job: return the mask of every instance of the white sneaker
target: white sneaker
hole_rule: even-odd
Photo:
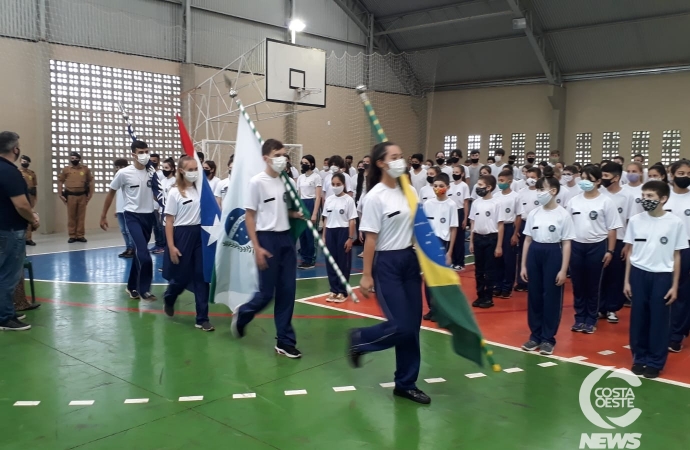
[[[619,319],[615,312],[608,312],[606,317],[608,322],[611,323],[618,323],[619,321]]]

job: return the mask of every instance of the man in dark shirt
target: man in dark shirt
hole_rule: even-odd
[[[0,132],[0,330],[15,331],[29,330],[31,326],[21,321],[16,314],[13,302],[14,291],[21,277],[25,255],[25,234],[28,224],[32,224],[34,229],[38,229],[39,223],[38,215],[33,212],[29,198],[27,185],[15,163],[20,158],[19,137],[15,132]]]

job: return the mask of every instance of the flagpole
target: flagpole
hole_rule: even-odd
[[[309,213],[303,206],[298,196],[296,189],[290,181],[286,173],[283,170],[280,174],[281,179],[292,200],[293,204],[303,215],[308,228],[312,234],[319,247],[326,257],[327,261],[335,272],[339,280],[345,287],[348,294],[355,303],[359,303],[359,299],[335,261],[332,255],[321,238],[318,230],[311,220],[307,220]],[[242,115],[248,123],[252,131],[262,146],[264,142],[241,101],[237,98],[237,92],[231,89],[230,95],[236,102]]]
[[[387,142],[388,140],[382,127],[377,117],[369,99],[366,93],[367,87],[362,85],[356,87],[356,91],[358,92],[359,96],[363,103],[372,128],[379,142]],[[488,348],[485,341],[482,336],[481,341],[481,347],[489,363],[494,371],[499,372],[502,368],[497,364],[496,364],[493,358],[493,351]]]

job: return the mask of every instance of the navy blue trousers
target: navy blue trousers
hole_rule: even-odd
[[[452,255],[452,264],[464,267],[465,265],[466,244],[465,239],[465,229],[461,227],[465,217],[465,212],[464,208],[457,210],[458,218],[458,230],[457,232]]]
[[[681,262],[678,293],[678,298],[671,306],[671,315],[672,321],[670,342],[682,342],[685,337],[690,333],[690,249],[684,249],[680,251],[681,257]]]
[[[511,245],[511,239],[514,232],[515,228],[513,223],[504,224],[504,232],[502,244],[502,257],[497,260],[498,269],[496,283],[496,289],[505,292],[511,292],[515,284],[516,274],[516,247]]]
[[[288,231],[282,232],[265,232],[257,231],[257,237],[261,246],[274,256],[267,259],[268,268],[259,271],[259,290],[250,301],[239,307],[236,313],[238,317],[238,325],[245,326],[252,321],[255,315],[267,307],[271,300],[275,297],[274,318],[278,343],[291,346],[296,346],[296,337],[291,322],[294,309],[296,286],[296,252],[294,243]]]
[[[316,257],[314,237],[312,231],[307,227],[301,235],[299,239],[300,243],[300,256],[303,264],[314,264]],[[302,200],[310,214],[313,214],[315,202],[315,199],[302,199]],[[310,219],[311,217],[306,218]]]
[[[562,311],[564,286],[557,286],[555,281],[562,264],[562,248],[560,243],[545,243],[531,242],[527,257],[528,291],[528,324],[531,332],[530,340],[539,343],[547,342],[555,346],[556,342],[555,337],[559,327]]]
[[[194,293],[196,308],[196,324],[202,324],[208,321],[209,301],[209,284],[204,281],[202,244],[201,237],[201,225],[194,225],[190,226],[174,226],[174,240],[175,246],[182,255],[179,259],[179,264],[172,264],[167,246],[164,257],[164,268],[163,275],[169,282],[164,295],[164,302],[169,305],[174,305],[178,297],[187,289]]]
[[[606,253],[608,239],[596,243],[581,243],[572,241],[571,248],[570,270],[574,296],[575,323],[583,323],[587,325],[596,325],[600,301],[601,282],[603,275],[603,258]]]
[[[351,270],[351,252],[346,252],[344,247],[349,235],[349,227],[341,228],[326,228],[326,246],[331,254],[336,263],[347,280],[349,281]],[[348,295],[344,284],[340,280],[330,263],[326,262],[326,266],[328,278],[330,286],[330,292],[338,294]]]
[[[604,270],[604,274],[602,279],[601,292],[601,300],[599,312],[603,313],[612,312],[616,312],[622,309],[626,298],[623,292],[625,272],[625,261],[621,259],[621,254],[625,244],[622,240],[617,240],[613,257],[610,263]]]
[[[430,290],[429,290],[425,282],[424,287],[424,289],[426,301],[428,306],[431,311],[432,307]],[[448,251],[450,245],[450,241],[446,241],[442,239],[439,238],[440,241],[442,245],[446,252]]]
[[[526,224],[526,219],[521,220],[520,233],[518,247],[516,252],[517,264],[517,272],[518,276],[521,272],[522,266],[522,251],[524,247],[524,243],[525,239],[524,231]],[[517,276],[516,288],[527,289],[527,284],[523,281],[521,277]]]
[[[148,247],[155,221],[155,217],[153,213],[136,213],[125,211],[124,214],[126,228],[134,244],[134,257],[133,257],[127,284],[127,289],[131,291],[136,289],[141,295],[150,292],[153,273],[153,268],[151,256]]]
[[[163,248],[166,246],[166,240],[164,227],[162,223],[162,219],[161,215],[159,211],[154,211],[155,220],[153,229],[155,245],[156,247]]]
[[[492,300],[497,277],[497,259],[494,255],[497,244],[498,234],[494,233],[483,235],[475,233],[473,237],[475,264],[475,269],[476,287],[478,299],[483,300]]]
[[[419,335],[422,317],[422,287],[419,263],[413,248],[403,250],[377,251],[374,256],[373,273],[377,300],[388,321],[372,326],[355,330],[352,336],[352,343],[358,350],[366,353],[380,351],[395,347],[396,363],[395,380],[396,388],[406,390],[415,389],[420,367],[420,348]]]
[[[666,306],[664,297],[672,286],[673,278],[673,273],[656,273],[648,272],[632,266],[630,276],[630,280],[632,295],[632,302],[630,328],[630,345],[634,363],[652,367],[661,370],[666,363],[670,333],[670,307]]]

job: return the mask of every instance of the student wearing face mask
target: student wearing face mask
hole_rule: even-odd
[[[436,196],[433,189],[433,183],[436,176],[443,172],[441,170],[438,166],[433,166],[426,170],[427,177],[426,175],[425,185],[419,190],[419,197],[422,204]]]
[[[443,151],[440,151],[436,153],[435,158],[436,166],[439,167],[442,172],[446,173],[449,177],[452,176],[452,167],[446,164],[446,160],[445,155]]]
[[[163,223],[163,218],[160,211],[160,206],[158,202],[154,202],[154,212],[155,220],[153,232],[154,232],[154,246],[149,250],[154,254],[161,254],[165,252],[166,246],[166,240],[165,231]],[[162,170],[160,170],[160,155],[156,153],[150,153],[150,160],[151,164],[156,170],[156,176],[158,177],[159,183],[162,183],[163,175]]]
[[[516,249],[519,242],[519,238],[515,232],[515,225],[517,214],[518,198],[518,194],[510,188],[513,181],[513,171],[507,168],[499,173],[498,182],[498,188],[500,192],[496,194],[495,198],[503,214],[503,238],[501,242],[502,252],[502,257],[497,259],[496,264],[496,277],[495,288],[493,293],[494,297],[504,298],[510,298],[516,281]]]
[[[361,367],[363,354],[395,348],[396,363],[394,395],[423,404],[429,404],[432,400],[416,386],[421,361],[419,333],[422,316],[422,286],[419,261],[412,247],[413,223],[410,206],[397,179],[408,171],[400,147],[390,142],[385,142],[373,146],[368,184],[370,188],[366,197],[360,230],[366,233],[363,274],[360,284],[360,290],[366,298],[375,286],[378,301],[388,321],[373,326],[350,330],[349,361],[355,367]]]
[[[31,158],[26,155],[22,155],[20,159],[21,167],[19,170],[23,178],[27,185],[31,207],[35,208],[37,201],[37,180],[35,172],[29,168],[31,163]],[[26,236],[26,245],[35,246],[36,244],[32,239],[32,226],[31,224],[27,227]]]
[[[533,151],[528,151],[525,155],[525,161],[526,163],[524,167],[530,165],[527,168],[534,166],[536,163],[536,153]]]
[[[424,168],[422,168],[423,154],[412,154],[410,161],[411,168],[409,172],[410,176],[411,183],[419,195],[421,189],[427,184],[427,170]]]
[[[319,172],[319,174],[322,178],[322,181],[330,172],[330,166],[329,164],[330,158],[325,158],[323,162],[322,168]]]
[[[118,189],[116,196],[116,211],[115,216],[118,220],[118,224],[126,246],[126,250],[117,256],[121,258],[132,258],[134,255],[134,250],[135,246],[130,234],[126,226],[124,215],[124,200],[123,189]],[[129,165],[128,161],[125,159],[115,159],[114,164],[116,173],[125,168]]]
[[[422,165],[422,167],[424,170],[428,170],[430,167],[434,167],[436,165],[434,161],[430,159],[428,159],[424,162],[426,163]]]
[[[63,168],[57,180],[57,189],[60,194],[60,199],[67,205],[68,227],[69,238],[68,243],[80,242],[85,243],[85,222],[86,208],[88,203],[92,197],[95,187],[94,179],[89,168],[81,164],[81,155],[73,151],[70,155],[70,165]]]
[[[251,178],[248,188],[250,195],[245,198],[246,222],[247,232],[253,244],[256,262],[259,270],[259,289],[250,301],[236,309],[231,325],[233,334],[238,338],[244,338],[247,326],[275,297],[274,308],[274,318],[277,334],[276,353],[292,359],[301,358],[302,354],[296,347],[296,336],[291,323],[294,309],[296,286],[296,248],[289,231],[290,227],[289,218],[302,218],[301,212],[289,210],[288,197],[280,174],[287,166],[286,150],[281,142],[274,139],[267,139],[262,146],[262,153],[267,169]]]
[[[334,195],[328,198],[325,203],[323,214],[325,225],[323,229],[323,239],[331,255],[345,278],[349,281],[351,269],[351,251],[355,238],[355,221],[357,217],[357,212],[354,200],[344,193],[345,174],[337,173],[331,179]],[[334,268],[326,260],[326,265],[330,289],[330,293],[327,302],[342,303],[347,299],[348,294],[344,285],[340,280]]]
[[[517,270],[517,274],[521,273],[525,235],[524,233],[527,218],[530,212],[539,206],[537,195],[536,186],[537,180],[541,178],[542,172],[538,167],[533,167],[528,169],[525,181],[526,188],[520,191],[518,195],[517,210],[514,233],[512,240],[518,240],[518,247],[516,256],[518,265]],[[517,292],[527,292],[527,284],[521,277],[517,277],[517,282],[514,290]]]
[[[668,184],[669,182],[666,169],[663,165],[659,164],[655,164],[648,169],[648,177],[649,181],[660,181],[664,182]]]
[[[690,249],[682,249],[680,253],[680,276],[678,286],[678,299],[671,307],[671,333],[669,345],[669,351],[676,353],[681,351],[683,341],[690,333]],[[674,163],[670,170],[673,177],[673,182],[669,199],[663,206],[663,210],[677,216],[683,223],[684,234],[690,242],[690,161],[684,159]]]
[[[174,317],[176,299],[187,289],[193,293],[195,298],[196,314],[195,327],[206,332],[215,331],[209,320],[208,314],[209,284],[204,281],[202,244],[201,237],[200,195],[195,186],[195,182],[198,178],[198,165],[194,158],[186,156],[179,159],[175,186],[170,189],[165,206],[167,245],[164,264],[163,277],[169,282],[164,295],[165,311],[167,316]]]
[[[567,205],[574,196],[579,195],[582,191],[577,183],[576,175],[580,173],[577,167],[573,165],[568,165],[570,166],[565,166],[562,172],[560,181],[562,186],[567,188],[567,193],[565,197],[565,204]]]
[[[118,190],[122,189],[124,201],[123,212],[126,226],[132,238],[135,248],[133,261],[131,265],[126,291],[131,299],[142,299],[148,301],[155,301],[156,297],[150,292],[153,273],[152,260],[147,246],[152,234],[155,218],[153,213],[154,209],[154,200],[152,191],[150,187],[150,176],[146,169],[146,165],[149,161],[149,149],[145,142],[137,140],[131,144],[133,164],[117,172],[110,186],[110,190],[106,197],[101,215],[100,226],[106,232],[108,228],[107,213]]]
[[[301,170],[302,174],[298,177],[297,184],[298,192],[302,201],[311,215],[310,219],[314,225],[318,225],[318,207],[321,203],[322,191],[322,180],[320,176],[314,172],[315,166],[315,158],[311,155],[305,155],[301,161]],[[316,252],[312,230],[306,228],[300,237],[300,254],[302,262],[298,265],[297,269],[310,269],[315,267]]]
[[[211,160],[204,161],[202,166],[204,175],[207,179],[211,188],[211,192],[215,192],[215,189],[220,180],[216,175],[217,171],[217,167],[215,162]]]
[[[323,179],[324,202],[329,197],[333,195],[331,179],[335,173],[344,173],[345,179],[345,191],[347,195],[353,196],[354,192],[352,180],[348,174],[344,172],[346,167],[344,159],[338,155],[334,155],[329,160],[329,165],[330,171]]]
[[[467,217],[469,212],[470,198],[470,191],[465,179],[465,167],[461,165],[456,165],[453,169],[453,175],[449,190],[448,195],[456,204],[458,219],[458,232],[453,246],[452,261],[451,268],[458,270],[464,270],[465,264],[465,232],[467,225]]]
[[[356,168],[353,165],[354,159],[352,155],[347,155],[345,158],[346,169],[345,171],[350,177],[352,179],[356,178],[357,172]]]
[[[574,297],[575,319],[570,331],[590,334],[594,333],[601,302],[600,287],[605,268],[610,264],[616,249],[616,229],[623,227],[617,208],[612,200],[598,191],[602,177],[601,169],[593,165],[587,165],[582,170],[579,185],[584,193],[573,198],[567,208],[572,217],[576,235],[573,241],[570,268]]]
[[[505,157],[505,151],[500,148],[494,150],[494,163],[490,165],[491,171],[491,175],[497,178],[500,173],[507,164],[504,159]]]
[[[648,170],[645,166],[645,156],[641,154],[637,154],[633,156],[633,161],[631,162],[635,162],[638,163],[643,170],[642,171],[643,176],[642,178],[642,182],[644,182],[648,181]]]
[[[559,181],[553,177],[538,179],[536,187],[538,207],[530,212],[527,218],[524,232],[525,236],[522,259],[520,278],[528,284],[528,325],[531,333],[529,339],[521,348],[526,351],[534,351],[539,349],[541,354],[546,355],[553,354],[562,312],[564,286],[567,276],[571,250],[571,241],[575,238],[574,225],[569,213],[563,208],[559,207],[555,200],[560,188]]]
[[[234,155],[235,154],[231,155],[227,164],[227,177],[221,180],[217,185],[214,192],[214,195],[222,212],[224,199],[226,196],[228,191],[232,170],[234,159]]]
[[[628,181],[624,186],[625,189],[629,190],[634,200],[631,209],[631,216],[643,212],[643,209],[641,205],[641,188],[643,184],[644,174],[642,164],[633,161],[627,165],[627,172],[626,177]]]
[[[491,170],[490,166],[482,166],[479,172],[480,177],[483,176],[494,176],[492,175],[491,174]],[[479,197],[476,191],[477,187],[475,183],[475,186],[472,188],[470,196],[472,201],[477,200]],[[498,187],[496,186],[492,193],[495,196],[499,191]]]
[[[448,160],[448,164],[451,168],[461,163],[462,157],[462,153],[460,150],[456,149],[450,152],[450,156]]]

